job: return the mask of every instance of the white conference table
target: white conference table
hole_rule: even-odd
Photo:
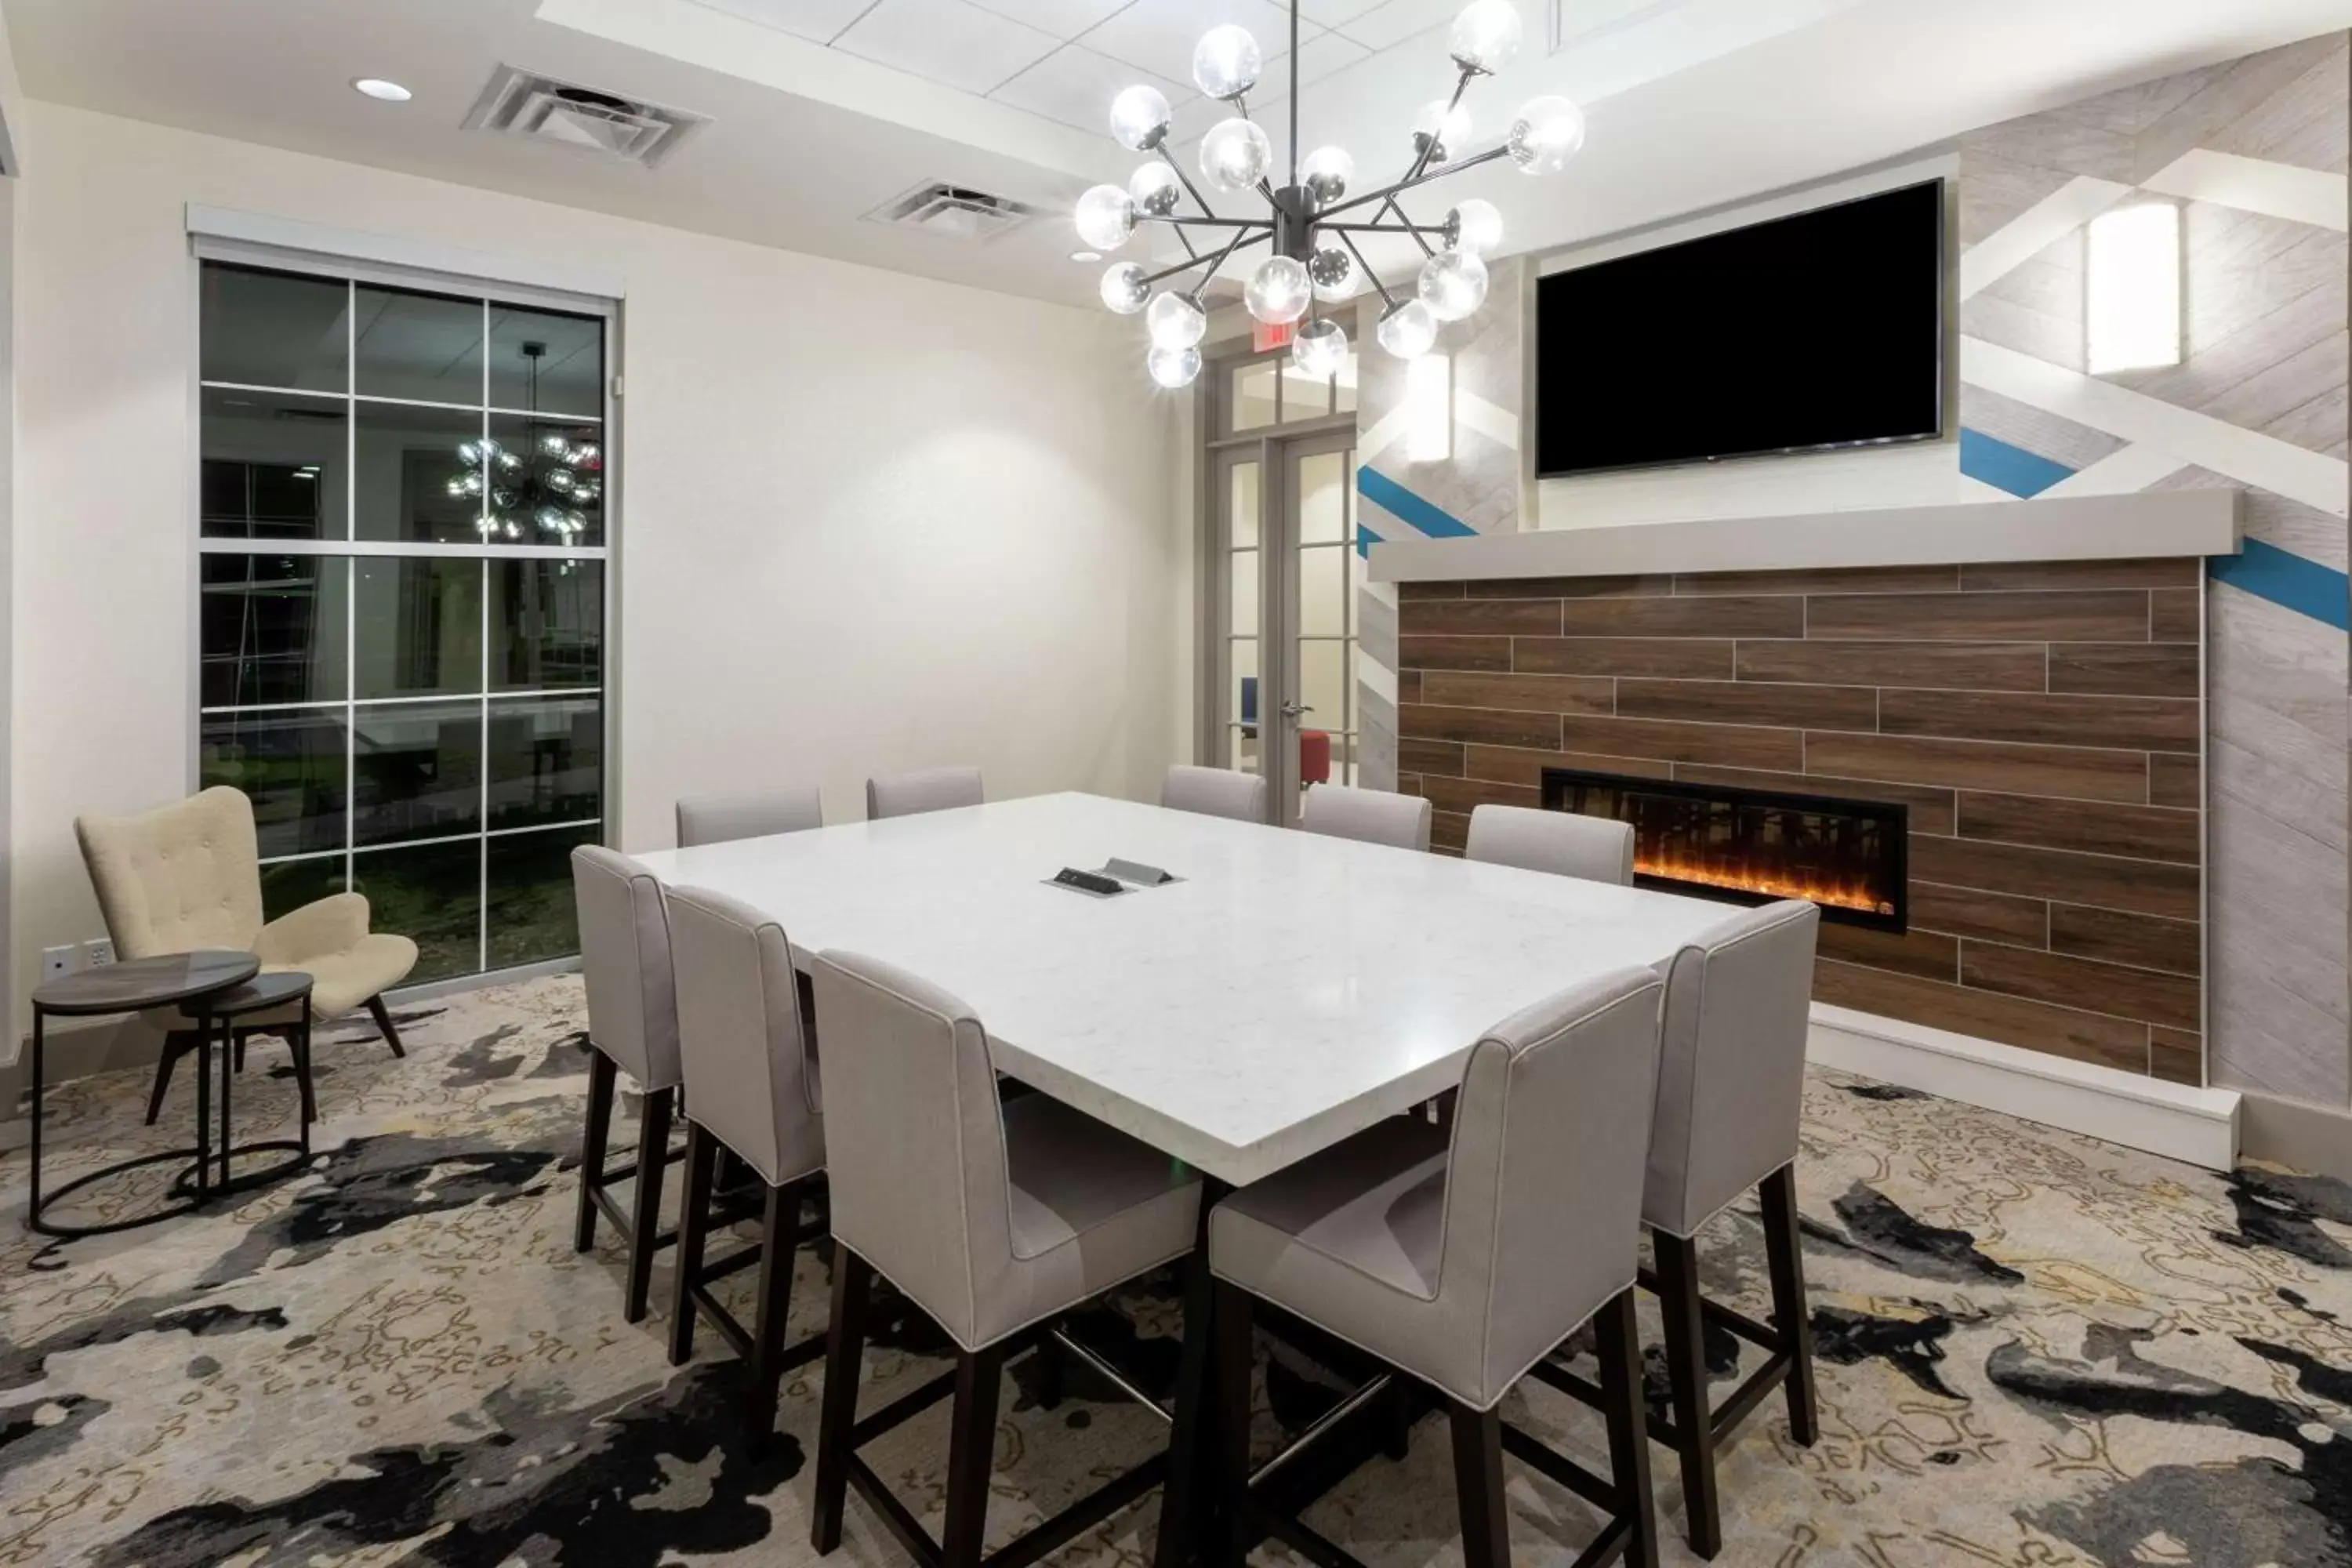
[[[1457,1085],[1468,1051],[1488,1026],[1555,992],[1614,967],[1663,964],[1686,942],[1737,912],[1723,904],[1222,819],[1080,794],[1061,794],[640,856],[665,885],[705,887],[740,900],[780,921],[803,969],[814,952],[845,948],[895,963],[963,998],[991,1035],[997,1068],[1231,1184],[1254,1181]],[[1061,868],[1097,868],[1111,856],[1164,868],[1184,880],[1104,900],[1045,884]]]

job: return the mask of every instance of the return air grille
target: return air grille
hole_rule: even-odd
[[[635,100],[506,66],[497,71],[464,123],[466,128],[563,146],[614,160],[651,167],[667,158],[685,137],[708,121],[709,117]]]

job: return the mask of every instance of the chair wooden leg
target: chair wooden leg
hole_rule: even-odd
[[[1775,1323],[1790,1358],[1785,1390],[1792,1436],[1800,1446],[1810,1447],[1817,1441],[1819,1428],[1817,1398],[1812,1363],[1812,1339],[1803,1277],[1793,1163],[1768,1176],[1759,1187]]]
[[[688,1120],[685,1179],[677,1249],[668,1354],[672,1366],[683,1365],[691,1358],[697,1314],[691,1289],[700,1272],[706,1250],[717,1144],[699,1124]]]
[[[958,1353],[947,1483],[946,1514],[941,1539],[941,1568],[977,1568],[982,1561],[995,1435],[995,1424],[1003,1352],[1001,1346]]]
[[[1640,1347],[1636,1328],[1633,1289],[1628,1289],[1601,1308],[1595,1320],[1596,1340],[1612,1465],[1611,1479],[1619,1497],[1619,1515],[1631,1530],[1622,1562],[1630,1568],[1658,1568],[1660,1550],[1650,1471]]]
[[[317,1119],[311,1054],[312,1021],[306,1012],[289,1034],[297,1076],[302,1133],[306,1145],[310,1127]]]
[[[847,1485],[851,1435],[855,1424],[872,1271],[865,1260],[837,1241],[833,1251],[834,1269],[827,1359],[818,1431],[815,1494],[813,1504],[811,1542],[817,1553],[829,1553],[839,1545]]]
[[[661,1189],[667,1159],[667,1148],[675,1089],[665,1089],[644,1093],[629,1250],[625,1321],[633,1324],[642,1321],[647,1313],[656,1243],[659,1229]]]
[[[580,1166],[580,1189],[574,1233],[574,1252],[585,1253],[593,1249],[598,1212],[594,1194],[602,1184],[611,1126],[617,1074],[616,1064],[603,1052],[590,1050],[590,1079]]]
[[[382,995],[369,998],[365,1005],[395,1058],[404,1058],[405,1051]]]
[[[1478,1411],[1448,1400],[1465,1568],[1508,1568],[1509,1545],[1502,1470],[1499,1414],[1493,1408]]]
[[[1221,1282],[1215,1286],[1215,1407],[1220,1429],[1215,1452],[1221,1474],[1220,1490],[1226,1508],[1226,1528],[1222,1562],[1225,1568],[1241,1568],[1256,1539],[1247,1506],[1254,1355],[1251,1297],[1238,1287]],[[1160,1529],[1164,1537],[1170,1526],[1164,1518]]]
[[[753,1345],[745,1416],[747,1439],[755,1453],[772,1434],[781,1386],[792,1283],[797,1251],[793,1239],[802,1208],[803,1184],[796,1181],[767,1188],[755,1317],[752,1331]]]
[[[1695,1241],[1661,1232],[1654,1232],[1659,1292],[1689,1546],[1700,1557],[1712,1560],[1720,1549],[1720,1523],[1707,1372],[1705,1358],[1703,1317]]]

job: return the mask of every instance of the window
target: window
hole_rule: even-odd
[[[574,845],[602,841],[605,805],[604,634],[608,585],[605,316],[210,260],[202,263],[200,369],[199,782],[241,787],[255,802],[268,916],[348,887],[370,898],[374,926],[418,942],[418,983],[557,958],[577,952],[567,857]]]

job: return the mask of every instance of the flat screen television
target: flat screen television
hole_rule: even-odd
[[[1756,455],[1933,439],[1941,435],[1944,384],[1944,189],[1937,180],[1552,274],[1538,282],[1535,389],[1538,475],[1555,477]]]

